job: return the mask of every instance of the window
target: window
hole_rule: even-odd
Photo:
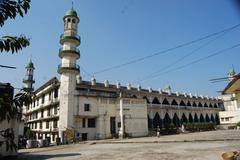
[[[58,96],[58,89],[57,87],[54,91],[54,98],[57,98]]]
[[[37,107],[39,104],[39,98],[37,98]]]
[[[52,95],[50,90],[49,95],[49,102],[51,99],[51,95]]]
[[[66,20],[69,22],[71,22],[71,19],[69,18]]]
[[[45,117],[44,116],[44,110],[41,110],[41,118]]]
[[[92,119],[88,119],[88,128],[95,128],[95,119],[91,118]]]
[[[49,129],[49,121],[46,121],[46,129]]]
[[[90,111],[90,104],[84,104],[84,111]]]
[[[42,98],[41,104],[42,103],[43,104],[44,103],[45,95],[43,93]]]
[[[54,109],[54,115],[57,115],[57,112],[58,106],[55,106]]]
[[[85,128],[85,118],[83,118],[82,125],[83,128]]]
[[[72,23],[76,23],[75,19],[72,19]]]
[[[53,123],[53,128],[57,128],[58,127],[57,124],[58,126],[58,121],[56,120],[54,120]]]
[[[35,124],[35,129],[37,129],[37,121]]]
[[[48,108],[47,112],[47,116],[50,116],[50,108]]]
[[[39,123],[39,128],[42,129],[42,122]]]

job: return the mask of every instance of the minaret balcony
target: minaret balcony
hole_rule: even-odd
[[[68,47],[64,48],[60,48],[59,51],[59,57],[62,58],[65,56],[69,56],[76,57],[78,60],[80,57],[80,50],[75,47]]]
[[[35,83],[35,80],[27,78],[23,78],[23,83],[29,83],[27,82]]]
[[[80,71],[80,66],[74,63],[62,63],[64,64],[59,64],[58,67],[58,73],[61,74],[64,72],[75,72],[79,73]]]
[[[67,32],[65,33],[60,36],[60,44],[62,45],[66,42],[74,43],[77,45],[75,46],[79,46],[81,42],[81,40],[80,36],[79,36],[76,34],[72,32]]]

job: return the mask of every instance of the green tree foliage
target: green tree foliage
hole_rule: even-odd
[[[22,17],[27,13],[30,7],[30,1],[32,0],[0,0],[0,26],[2,27],[7,19],[15,19],[17,15],[20,15]],[[13,53],[17,52],[23,48],[24,48],[30,45],[29,39],[26,37],[22,35],[18,36],[20,37],[14,36],[4,36],[0,38],[0,50],[1,52],[5,51],[7,52],[11,51]]]

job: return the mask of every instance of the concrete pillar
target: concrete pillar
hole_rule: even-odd
[[[120,113],[119,111],[121,126],[119,132],[119,136],[120,138],[124,138],[125,129],[124,126],[124,120],[123,105],[123,100],[120,94]]]

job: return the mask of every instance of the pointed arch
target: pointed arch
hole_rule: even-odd
[[[152,102],[152,104],[160,104],[160,103],[157,97],[155,97]]]
[[[194,101],[192,106],[194,107],[197,107],[196,103]]]
[[[212,103],[210,103],[209,106],[211,109],[213,107]]]
[[[205,122],[205,120],[202,114],[200,116],[200,122],[203,123]]]
[[[186,105],[183,100],[181,100],[180,105],[181,106],[186,106]]]
[[[136,95],[132,95],[131,98],[135,98],[136,100],[137,96]]]
[[[171,103],[171,105],[178,105],[178,104],[174,98]]]
[[[214,107],[214,108],[218,108],[217,104],[215,102]]]
[[[152,121],[150,117],[149,116],[148,114],[148,128],[152,128]]]
[[[178,127],[180,126],[180,120],[176,113],[175,113],[173,117],[173,124]]]
[[[193,123],[194,121],[192,116],[190,112],[189,117],[188,119],[189,123]]]
[[[194,121],[195,123],[199,123],[199,120],[197,114],[195,113],[194,117]]]
[[[150,104],[150,102],[146,96],[144,96],[143,99],[145,99],[147,102],[147,104]]]
[[[204,102],[204,107],[208,107],[209,106],[205,103]]]
[[[187,106],[192,106],[189,100],[187,103]]]
[[[158,113],[159,112],[157,112],[154,117],[153,120],[153,128],[157,128],[157,126],[161,127],[162,125],[162,121]]]
[[[164,117],[163,122],[164,127],[168,127],[171,123],[171,119],[168,113],[166,113]]]
[[[215,123],[215,119],[212,113],[211,115],[211,122]]]
[[[183,123],[188,123],[188,120],[185,114],[183,112],[182,116],[181,121]]]
[[[169,102],[165,97],[162,103],[162,104],[169,105]]]
[[[215,119],[215,121],[218,126],[220,123],[219,116],[216,112]]]
[[[208,124],[210,122],[210,118],[209,117],[207,113],[205,119]]]
[[[203,107],[202,103],[200,101],[198,104],[198,107]]]

